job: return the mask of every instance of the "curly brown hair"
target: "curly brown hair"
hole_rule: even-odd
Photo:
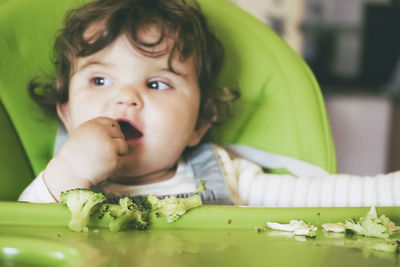
[[[188,4],[185,0],[96,0],[76,9],[70,10],[66,15],[63,28],[59,32],[54,47],[55,57],[56,77],[42,83],[37,79],[32,80],[28,87],[31,96],[40,104],[54,111],[57,103],[62,104],[68,102],[68,95],[69,81],[73,72],[74,62],[77,57],[83,57],[91,55],[105,48],[122,35],[126,36],[137,50],[149,57],[157,57],[169,53],[168,65],[172,72],[172,57],[177,51],[181,62],[194,55],[199,87],[201,91],[200,106],[200,116],[211,123],[217,116],[219,104],[233,102],[238,96],[238,92],[217,87],[217,78],[221,70],[223,57],[223,48],[220,42],[208,28],[206,21],[197,4],[192,1]],[[139,31],[148,26],[155,26],[160,32],[159,40],[149,43],[139,38]],[[174,38],[174,43],[171,49],[165,50],[158,50],[154,49],[166,38]],[[88,38],[84,37],[89,27],[96,24],[101,25],[99,30]]]

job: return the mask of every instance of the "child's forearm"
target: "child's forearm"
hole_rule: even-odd
[[[400,172],[370,177],[362,177],[351,175],[331,175],[324,177],[296,177],[288,175],[274,175],[262,174],[255,178],[242,181],[243,187],[240,187],[240,196],[250,205],[275,206],[313,207],[320,206],[326,207],[365,206],[396,206],[400,205]]]
[[[92,185],[88,180],[83,177],[77,176],[73,166],[71,166],[61,159],[54,157],[49,163],[46,169],[43,174],[43,179],[46,186],[49,192],[57,202],[59,198],[61,192],[69,189],[78,188],[90,188]]]
[[[239,160],[235,160],[233,165],[235,170],[234,175],[237,182],[236,190],[240,200],[249,205],[273,206],[284,207],[311,207],[322,206],[326,207],[353,206],[400,206],[400,172],[362,177],[354,175],[339,174],[316,177],[305,176],[279,175],[263,173],[260,167],[245,160]]]

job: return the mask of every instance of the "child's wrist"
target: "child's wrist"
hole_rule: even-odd
[[[51,160],[43,174],[43,180],[49,192],[58,203],[61,192],[71,189],[78,188],[89,188],[93,185],[87,180],[79,177],[74,174],[72,170],[69,166],[61,166],[65,164],[60,164],[60,162],[56,162],[56,159],[53,158],[53,160]]]

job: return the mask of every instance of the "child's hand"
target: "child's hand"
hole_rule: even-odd
[[[60,151],[59,158],[67,163],[76,176],[89,181],[94,185],[104,180],[109,176],[119,167],[122,162],[122,156],[128,152],[128,147],[124,139],[124,136],[116,120],[104,117],[98,117],[82,124],[72,131],[67,141]]]
[[[98,117],[81,124],[71,132],[67,141],[56,156],[50,162],[44,173],[44,180],[53,196],[58,198],[60,192],[72,188],[87,188],[104,180],[112,174],[115,170],[119,168],[123,161],[123,157],[128,151],[128,147],[124,139],[124,136],[116,120],[105,117]]]

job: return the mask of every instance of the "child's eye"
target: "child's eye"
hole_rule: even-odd
[[[93,79],[91,80],[94,85],[99,86],[105,86],[110,84],[110,81],[107,79],[103,77],[93,77],[95,78],[91,78]]]
[[[164,90],[169,89],[172,87],[168,84],[163,82],[157,81],[150,81],[152,82],[148,82],[147,85],[148,88],[156,90]]]

